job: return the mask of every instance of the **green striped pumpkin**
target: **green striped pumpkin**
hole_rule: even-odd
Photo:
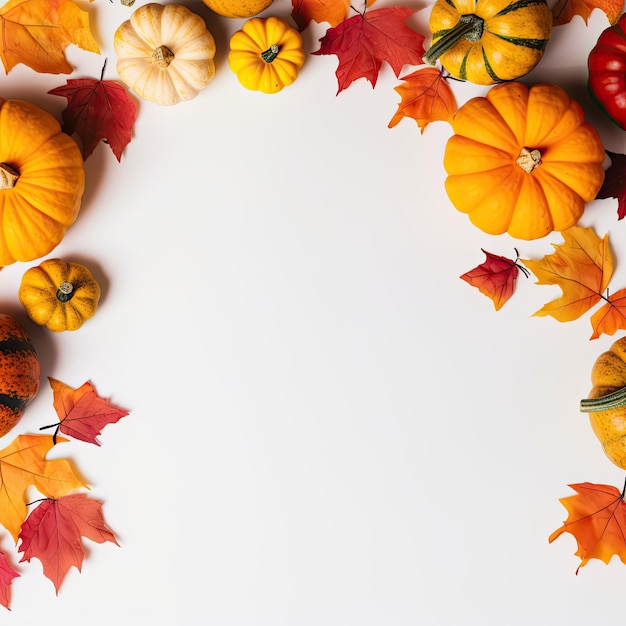
[[[4,435],[14,427],[22,416],[26,407],[38,392],[40,381],[40,363],[36,353],[24,328],[11,316],[7,314],[0,314],[0,437]]]
[[[430,15],[429,26],[432,36],[432,45],[423,57],[425,62],[432,65],[439,59],[444,69],[455,78],[477,84],[486,85],[517,79],[531,71],[540,60],[552,32],[552,14],[544,0],[436,0]]]

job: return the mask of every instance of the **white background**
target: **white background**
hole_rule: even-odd
[[[422,135],[412,119],[387,127],[401,100],[393,88],[400,82],[385,65],[375,89],[363,79],[337,95],[336,57],[308,55],[297,83],[272,96],[244,90],[227,66],[228,38],[244,21],[216,17],[198,0],[184,3],[204,17],[217,42],[217,77],[195,100],[168,108],[141,101],[133,137],[119,164],[104,143],[86,162],[87,185],[80,217],[51,256],[88,264],[104,288],[100,309],[78,332],[55,335],[28,322],[16,296],[23,271],[38,262],[11,265],[0,272],[0,305],[28,328],[42,361],[42,389],[16,430],[32,433],[55,418],[47,375],[77,387],[89,379],[102,396],[130,410],[129,416],[103,430],[100,448],[75,441],[58,446],[54,453],[75,459],[121,545],[85,543],[88,554],[81,573],[72,568],[57,598],[38,561],[22,564],[7,532],[1,533],[0,547],[23,575],[13,583],[12,609],[0,617],[5,624],[209,624],[217,626],[454,626],[473,624],[488,626],[622,621],[626,565],[591,562],[577,575],[576,543],[569,534],[549,545],[548,537],[567,516],[558,498],[573,494],[567,484],[586,481],[622,486],[625,474],[606,459],[577,403],[589,392],[592,362],[619,336],[591,340],[590,314],[568,324],[531,315],[561,292],[520,276],[516,293],[502,310],[458,277],[484,260],[481,248],[510,257],[541,258],[562,241],[558,233],[534,243],[484,235],[452,207],[444,192],[442,157],[451,126],[433,122]],[[580,18],[555,29],[543,61],[525,80],[558,82],[580,101],[611,152],[626,152],[626,134],[604,118],[586,94],[586,57],[608,20],[596,10],[587,26]],[[103,55],[67,49],[77,77],[99,77],[104,58],[109,58],[105,78],[116,79],[112,34],[134,9],[106,0],[84,3]],[[28,98],[59,117],[67,101],[46,93],[69,77],[39,75],[21,65],[1,80],[3,97]],[[590,203],[581,223],[609,236],[618,263],[610,289],[626,287],[626,224],[618,222],[615,199]],[[377,1],[376,7],[402,4],[417,10],[408,23],[426,34],[430,3]],[[327,26],[313,23],[304,33],[306,52],[316,50]],[[459,104],[486,88],[453,83]],[[289,18],[291,2],[276,0],[266,13]]]

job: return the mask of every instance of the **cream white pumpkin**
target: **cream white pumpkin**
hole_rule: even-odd
[[[118,58],[117,71],[119,78],[141,98],[162,105],[168,106],[195,98],[209,83],[215,75],[215,42],[203,19],[186,7],[178,4],[166,4],[150,3],[137,8],[126,22],[121,24],[114,34],[114,47]]]

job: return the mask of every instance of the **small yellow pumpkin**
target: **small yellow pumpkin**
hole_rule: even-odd
[[[600,442],[603,450],[609,459],[616,465],[622,469],[626,469],[626,336],[614,342],[607,351],[603,352],[597,359],[592,368],[591,377],[592,387],[587,398],[582,400],[580,404],[581,411],[588,413],[592,430]]]
[[[121,24],[114,34],[114,48],[118,57],[117,70],[120,79],[141,98],[160,105],[168,106],[193,99],[208,85],[215,75],[214,55],[216,51],[214,39],[202,18],[184,6],[177,4],[167,4],[150,3],[137,8],[128,20]]]
[[[81,327],[85,321],[93,316],[97,309],[101,293],[99,285],[89,269],[82,264],[56,259],[47,259],[37,266],[30,268],[24,273],[18,292],[18,297],[28,316],[33,322],[55,332],[72,331]]]
[[[305,60],[302,38],[299,32],[285,21],[277,17],[253,18],[246,21],[241,30],[234,33],[230,40],[229,65],[241,84],[248,89],[270,94],[278,92],[295,81]]]
[[[595,198],[603,183],[605,150],[597,131],[585,121],[582,107],[557,85],[544,83],[529,87],[521,82],[512,81],[494,86],[488,90],[486,95],[473,98],[460,107],[452,121],[454,135],[448,140],[444,154],[444,166],[447,173],[445,188],[452,204],[484,232],[495,235],[507,232],[513,237],[526,240],[538,239],[554,231],[562,231],[576,224],[583,212],[586,204]]]
[[[0,100],[0,267],[19,261],[30,261],[44,256],[60,243],[66,232],[78,216],[85,183],[84,165],[81,151],[76,142],[61,130],[60,125],[52,115],[35,105],[22,100]]]
[[[266,9],[272,4],[273,0],[203,0],[204,4],[215,13],[224,17],[235,18],[249,18],[257,15]]]

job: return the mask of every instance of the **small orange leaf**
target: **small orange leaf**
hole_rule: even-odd
[[[414,119],[423,133],[425,128],[430,122],[437,121],[451,122],[452,118],[458,107],[454,94],[448,82],[439,69],[432,67],[425,67],[401,78],[404,82],[394,88],[402,98],[397,110],[388,125],[389,128],[395,126],[406,116]]]
[[[607,297],[607,302],[591,316],[591,324],[594,331],[590,339],[596,339],[602,334],[612,335],[619,330],[626,330],[626,289],[622,289]]]
[[[526,274],[527,270],[518,265],[516,261],[482,250],[486,257],[486,261],[459,277],[478,289],[482,294],[492,299],[496,310],[500,309],[510,298],[514,292],[516,282],[520,269]]]
[[[552,9],[553,19],[553,25],[557,26],[569,23],[575,15],[581,16],[586,25],[591,14],[594,9],[599,9],[605,13],[610,23],[615,25],[622,13],[623,2],[619,0],[558,0]]]
[[[39,73],[70,74],[74,69],[65,58],[64,53],[65,48],[72,44],[90,52],[99,53],[99,48],[89,29],[89,15],[70,0],[10,0],[0,8],[0,27],[2,34],[0,45],[0,55],[6,74],[18,63],[23,63]]]
[[[626,564],[626,505],[623,492],[612,486],[585,482],[569,485],[578,495],[568,496],[559,500],[568,511],[568,517],[561,527],[552,533],[549,538],[550,543],[566,532],[574,536],[579,547],[575,553],[581,560],[576,572],[593,558],[608,563],[615,554]]]
[[[561,322],[571,321],[578,318],[601,300],[613,272],[613,262],[607,235],[600,239],[592,229],[574,226],[562,232],[564,243],[559,245],[553,244],[555,252],[539,260],[525,260],[521,261],[538,277],[537,284],[550,285],[558,285],[562,291],[562,296],[546,304],[533,315],[540,316],[549,315]]]

